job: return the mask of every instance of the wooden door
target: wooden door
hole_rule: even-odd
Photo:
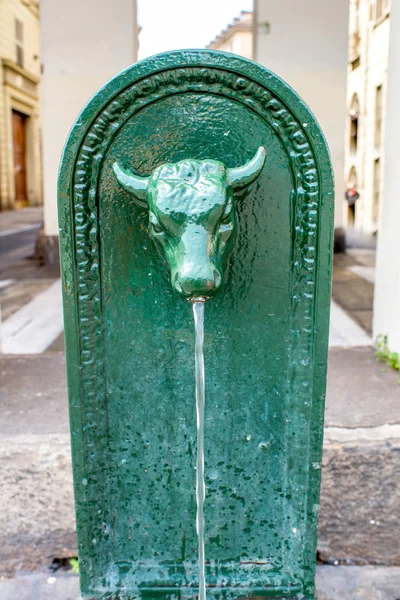
[[[12,111],[13,127],[13,144],[14,166],[15,196],[16,206],[19,207],[24,206],[28,204],[27,196],[26,175],[26,121],[27,117],[23,113],[14,110]]]

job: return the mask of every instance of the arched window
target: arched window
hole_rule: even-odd
[[[350,137],[349,142],[350,152],[354,155],[357,151],[358,147],[358,138],[359,130],[358,132],[359,124],[359,113],[360,111],[359,106],[359,102],[357,94],[354,94],[350,106],[349,114],[350,122]]]
[[[358,181],[356,169],[354,166],[352,166],[349,173],[348,178],[348,187],[357,189],[358,185]]]

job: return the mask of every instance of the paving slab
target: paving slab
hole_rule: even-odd
[[[0,356],[0,470],[0,574],[9,576],[19,569],[32,569],[50,564],[54,558],[76,556],[75,518],[74,512],[65,365],[65,355],[59,354],[15,357],[11,356]]]
[[[329,353],[328,385],[319,546],[320,556],[328,562],[350,560],[361,563],[370,561],[396,565],[400,564],[398,526],[396,522],[400,491],[400,443],[400,387],[397,383],[398,375],[375,361],[373,348],[331,349]],[[75,527],[68,422],[68,409],[64,354],[55,352],[28,356],[0,356],[0,488],[0,574],[11,576],[18,570],[49,565],[53,559],[76,555]]]
[[[376,261],[376,249],[360,248],[351,248],[347,250],[347,254],[357,263],[364,266],[369,267],[375,267]]]
[[[364,346],[372,346],[372,339],[357,322],[348,315],[336,302],[332,301],[331,304],[330,323],[329,342],[329,347],[340,347],[342,348]]]
[[[372,332],[372,314],[374,291],[374,283],[365,278],[365,271],[361,277],[354,267],[365,266],[371,267],[374,259],[374,251],[359,251],[364,258],[364,262],[359,263],[356,259],[360,256],[358,252],[353,256],[350,251],[345,254],[336,254],[334,257],[332,287],[332,298],[342,309],[370,335]]]
[[[342,566],[334,567],[333,566],[317,566],[317,578],[318,600],[400,600],[400,568]]]
[[[376,250],[377,234],[368,234],[362,233],[350,227],[346,229],[346,241],[347,253],[351,249],[358,250],[362,249],[369,250]]]
[[[28,207],[10,211],[0,211],[0,233],[40,223],[43,221],[43,207]]]
[[[36,296],[49,287],[53,283],[54,279],[44,278],[38,279],[26,279],[18,281],[12,279],[0,280],[0,295],[1,315],[3,323],[26,304],[33,300]]]
[[[355,265],[348,268],[351,272],[356,274],[373,284],[375,283],[375,279],[376,271],[375,266],[367,266]]]
[[[337,566],[317,565],[317,581],[318,600],[400,600],[400,568]],[[0,580],[0,600],[79,600],[79,581],[78,576],[71,573],[39,571],[30,573],[22,573],[12,579],[6,579]]]
[[[0,388],[2,392],[0,419],[0,434],[13,435],[29,433],[68,433],[68,409],[65,355],[60,352],[28,356],[0,355]],[[342,349],[333,347],[329,352],[327,396],[325,422],[326,427],[375,427],[385,424],[400,423],[400,395],[399,374],[389,368],[383,363],[378,363],[375,358],[374,349],[367,347]]]
[[[57,279],[50,286],[39,293],[29,302],[17,311],[2,324],[1,335],[1,349],[6,354],[36,354],[44,352],[56,339],[63,330],[63,318],[61,292],[61,280]]]
[[[58,434],[69,434],[68,410],[65,355],[61,353],[50,355],[46,354],[27,356],[0,355],[0,387],[1,391],[0,412],[0,436],[16,436]]]
[[[359,434],[357,439],[343,443],[332,440],[325,440],[323,456],[318,546],[318,553],[321,560],[332,564],[339,563],[365,564],[395,566],[400,566],[400,544],[398,511],[400,496],[400,437],[384,439],[377,441],[368,439],[366,432],[376,428],[365,428],[367,431],[350,430]],[[389,426],[393,433],[399,435],[399,427]]]
[[[376,361],[374,349],[369,347],[343,349],[339,348],[333,348],[329,351],[327,395],[325,422],[326,427],[375,427],[385,424],[400,423],[400,396],[399,373],[392,370],[383,363]]]
[[[71,574],[64,574],[38,571],[40,572],[22,573],[16,577],[11,579],[3,578],[0,582],[0,600],[78,600],[79,596],[79,579],[77,575]]]
[[[34,299],[39,294],[49,287],[52,283],[60,277],[60,272],[59,265],[41,265],[38,260],[32,258],[18,260],[0,260],[0,303],[2,311],[2,322],[6,320],[25,305]]]
[[[76,556],[76,544],[69,434],[47,434],[49,435],[0,436],[0,484],[1,488],[0,503],[0,574],[8,575],[22,569],[31,569],[51,564],[55,558]]]

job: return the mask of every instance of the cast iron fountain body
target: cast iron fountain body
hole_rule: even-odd
[[[333,200],[332,174],[326,143],[312,114],[294,92],[273,73],[244,59],[214,51],[183,51],[159,55],[130,67],[103,87],[83,110],[68,138],[60,171],[59,206],[71,430],[82,598],[87,599],[196,598],[199,586],[198,551],[196,528],[196,426],[193,353],[194,342],[191,300],[210,298],[206,303],[205,351],[206,389],[204,456],[205,482],[205,579],[208,597],[313,598],[328,330]]]

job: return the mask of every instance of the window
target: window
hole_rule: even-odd
[[[359,103],[358,96],[355,94],[352,99],[350,107],[349,115],[350,119],[350,141],[349,139],[350,152],[354,154],[357,152],[358,146],[358,140],[359,130],[358,132],[359,124]]]
[[[358,185],[358,179],[356,170],[354,166],[352,166],[348,176],[348,187],[357,189]]]
[[[389,12],[390,8],[390,0],[372,0],[370,4],[370,20],[377,22],[381,20],[386,17]]]
[[[352,4],[354,9],[350,14],[351,18],[350,21],[349,44],[349,61],[352,66],[354,61],[358,59],[359,61],[360,47],[360,37],[359,14],[359,0],[353,0]]]
[[[348,189],[346,195],[348,203],[348,226],[354,226],[356,219],[356,209],[357,199],[359,198],[358,191],[358,179],[356,170],[354,166],[353,166],[350,171],[347,184]]]
[[[379,158],[374,160],[373,169],[373,187],[372,210],[372,219],[375,224],[377,224],[379,215],[380,197],[381,175],[381,162]]]
[[[23,23],[19,19],[15,19],[15,29],[16,51],[16,62],[20,67],[24,67],[24,62],[23,39]]]
[[[381,147],[382,137],[382,128],[383,106],[383,101],[382,84],[376,88],[375,103],[375,148],[378,149]]]

